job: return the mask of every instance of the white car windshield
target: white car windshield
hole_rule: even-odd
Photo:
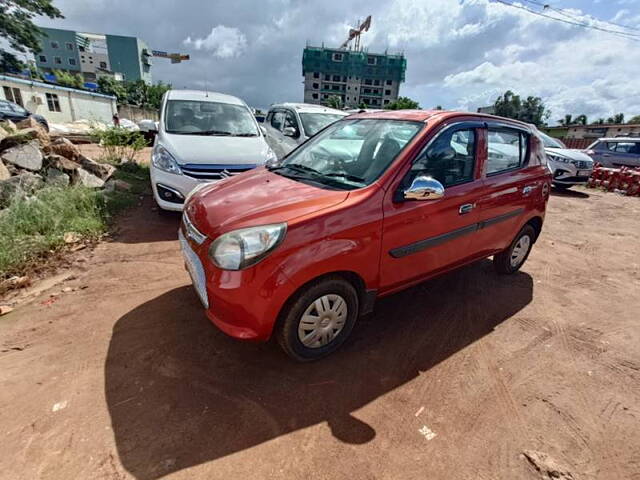
[[[165,116],[166,133],[190,135],[235,136],[258,136],[256,124],[253,115],[246,106],[208,101],[176,100],[169,100],[166,107]]]
[[[562,149],[566,148],[565,145],[549,136],[541,132],[539,134],[543,141],[544,147],[547,148],[558,148]]]
[[[343,115],[332,113],[299,113],[300,118],[306,135],[310,137],[314,135],[328,125],[344,117]]]
[[[372,183],[379,178],[403,149],[425,125],[421,122],[380,119],[356,119],[338,121],[305,143],[284,159],[280,165],[270,169],[276,173],[301,181],[332,188],[349,190],[363,187]]]

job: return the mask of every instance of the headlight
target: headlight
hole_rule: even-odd
[[[268,167],[273,167],[277,165],[278,161],[277,155],[275,153],[269,146],[267,152],[265,159],[264,165]]]
[[[547,154],[547,157],[551,160],[556,162],[565,163],[571,163],[571,159],[568,158],[555,155]]]
[[[257,263],[263,259],[281,243],[286,233],[286,223],[284,223],[239,229],[222,235],[213,242],[209,250],[209,256],[215,265],[222,269],[229,270],[241,270]]]
[[[168,151],[168,150],[158,143],[154,148],[152,155],[152,164],[157,168],[166,172],[181,175],[182,173],[176,161],[172,155]]]

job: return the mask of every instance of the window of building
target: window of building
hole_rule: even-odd
[[[103,61],[101,61],[99,65],[100,65],[100,68],[105,69],[107,68],[107,63]]]
[[[62,64],[62,61],[60,57],[54,57],[54,63],[57,64]]]
[[[377,58],[372,56],[369,56],[367,59],[368,66],[369,65],[376,65],[377,63]]]
[[[61,112],[58,96],[57,94],[47,93],[46,94],[47,103],[49,111],[56,112]]]
[[[392,85],[392,80],[386,80],[386,85]]]
[[[47,61],[47,59],[45,55],[39,55],[39,57],[38,57],[40,62],[42,63],[46,63]]]
[[[330,81],[331,77],[329,76],[331,75],[325,74],[325,78],[324,76],[325,81]]]
[[[341,81],[341,77],[338,75],[333,75],[333,76],[332,80],[336,82],[340,82]]]
[[[323,99],[327,99],[328,98],[328,94],[323,94]]]
[[[68,58],[68,61],[69,65],[74,66],[76,65],[76,59],[74,58]]]
[[[384,105],[386,105],[390,103],[390,100],[389,99],[385,99],[384,101]]]
[[[391,95],[391,91],[390,89],[386,89],[385,91],[385,95]]]
[[[488,146],[487,175],[496,174],[521,167],[524,163],[527,155],[528,139],[525,134],[515,130],[505,129],[489,129],[488,134]]]
[[[417,176],[431,176],[440,182],[445,187],[473,181],[474,177],[475,155],[475,131],[472,129],[450,130],[439,135],[429,146],[426,150],[417,157],[403,182],[403,187],[407,188]]]
[[[318,95],[317,93],[313,93],[312,96],[313,99],[318,99]]]
[[[347,86],[347,90],[350,90],[350,86]]]
[[[370,79],[365,79],[364,81],[365,85],[372,85],[372,80]]]
[[[10,101],[24,107],[22,99],[21,92],[19,88],[12,88],[7,86],[3,86],[3,89],[6,100]]]
[[[72,43],[68,42],[65,43],[67,50],[73,51],[74,47]]]
[[[319,72],[314,72],[313,74],[313,78],[317,79],[321,77],[320,76]]]
[[[79,46],[78,49],[80,52],[85,52],[85,47],[81,46]]]
[[[319,84],[317,83],[313,83],[312,86],[313,89],[317,89],[319,88]]]
[[[341,53],[333,53],[333,61],[340,62],[344,61],[343,60],[343,54]]]
[[[59,47],[59,43],[56,41],[51,41],[50,44],[53,49],[58,49]]]
[[[380,80],[376,79],[375,81],[374,79],[374,85],[379,86],[380,84]]]

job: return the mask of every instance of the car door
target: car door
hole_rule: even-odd
[[[464,262],[475,255],[470,249],[472,237],[477,225],[477,213],[475,207],[482,190],[482,181],[478,178],[477,157],[480,146],[477,130],[481,124],[477,122],[464,122],[445,127],[432,138],[415,158],[399,182],[386,193],[383,208],[384,215],[380,275],[381,291],[392,291],[413,283]],[[443,197],[432,200],[403,200],[403,193],[417,177],[430,177],[439,181],[444,187]]]
[[[283,158],[286,154],[286,150],[283,144],[283,137],[282,130],[284,126],[284,121],[285,117],[283,109],[275,109],[268,112],[267,119],[264,125],[267,132],[266,139],[267,142],[279,159]]]
[[[282,132],[282,144],[286,154],[298,146],[301,136],[301,130],[295,113],[291,109],[286,109],[284,112],[285,117],[284,122],[284,126]]]
[[[609,159],[614,167],[622,167],[620,166],[635,167],[640,166],[640,142],[620,141],[618,142],[609,142],[613,144],[612,152],[610,152],[611,156]]]
[[[545,167],[538,165],[529,165],[528,161],[531,149],[530,144],[533,140],[531,134],[526,130],[502,124],[489,124],[487,129],[483,130],[482,135],[486,136],[485,149],[482,153],[483,161],[482,171],[483,179],[483,192],[478,202],[479,227],[474,239],[474,248],[479,254],[487,256],[507,248],[523,224],[523,219],[532,205],[532,198],[541,191],[545,182]]]

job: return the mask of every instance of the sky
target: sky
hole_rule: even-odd
[[[39,25],[83,31],[138,36],[153,49],[191,54],[191,60],[178,64],[159,58],[153,58],[152,80],[171,83],[174,88],[208,89],[239,96],[251,106],[265,109],[272,103],[303,100],[302,51],[306,44],[337,47],[345,40],[349,27],[372,14],[372,28],[362,36],[362,44],[371,52],[403,53],[407,59],[406,80],[399,93],[417,100],[424,109],[440,105],[447,109],[470,110],[493,103],[498,95],[509,89],[522,96],[540,96],[551,111],[550,125],[566,114],[586,114],[591,120],[623,111],[629,117],[640,114],[640,0],[544,0],[552,7],[565,9],[593,25],[615,29],[612,25],[595,22],[594,18],[636,27],[639,37],[633,40],[540,17],[492,0],[335,0],[235,0],[231,1],[157,0],[53,0],[66,19],[36,21]],[[520,4],[537,11],[542,9],[526,0],[519,0]]]

